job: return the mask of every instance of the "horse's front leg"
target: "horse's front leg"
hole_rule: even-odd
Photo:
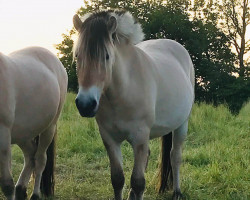
[[[121,152],[120,145],[121,144],[116,142],[111,139],[105,140],[103,137],[103,142],[107,151],[109,157],[110,163],[111,173],[111,177],[112,185],[114,190],[115,200],[122,200],[122,192],[125,180],[122,167],[122,157]]]
[[[11,138],[10,129],[5,126],[0,124],[0,185],[2,190],[4,194],[8,200],[13,200],[14,198],[14,184],[13,179],[11,173]]]
[[[134,153],[134,165],[132,174],[131,179],[131,188],[128,199],[131,200],[141,200],[143,199],[143,195],[145,188],[145,180],[144,175],[147,165],[149,154],[149,145],[148,147],[149,141],[149,131],[145,131],[144,133],[138,133],[130,142],[132,145]]]

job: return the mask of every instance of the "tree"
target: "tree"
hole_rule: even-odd
[[[250,46],[250,40],[246,40],[246,30],[250,23],[250,7],[249,0],[225,0],[217,1],[209,0],[211,1],[201,0],[195,0],[194,5],[192,11],[194,11],[194,16],[199,19],[203,19],[208,20],[214,24],[221,28],[228,38],[237,55],[236,66],[237,66],[236,71],[240,77],[249,76],[249,64],[245,55],[249,52]]]
[[[76,32],[72,29],[67,36],[67,34],[62,34],[63,38],[63,41],[59,44],[56,45],[56,49],[59,51],[57,55],[64,66],[67,72],[68,76],[68,88],[71,92],[72,91],[76,92],[77,90],[78,85],[76,71],[76,64],[73,59],[73,51],[72,53],[73,45],[74,41],[73,41],[72,37],[75,33]]]
[[[244,62],[244,55],[249,51],[250,47],[250,40],[246,41],[246,29],[250,22],[250,5],[248,0],[223,0],[222,3],[223,4],[219,7],[222,14],[221,17],[222,21],[222,25],[224,29],[227,34],[228,38],[232,41],[232,45],[235,47],[237,54],[238,57],[239,71],[238,73],[240,77],[244,77],[246,74],[246,62]]]

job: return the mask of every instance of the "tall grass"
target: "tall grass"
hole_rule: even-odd
[[[250,132],[250,103],[248,103],[242,109],[239,115],[235,116],[231,114],[225,106],[214,107],[210,105],[200,104],[194,106],[189,125],[189,132],[187,140],[183,148],[183,161],[181,169],[181,187],[186,199],[205,200],[211,199],[215,200],[228,199],[250,199],[250,173],[249,160],[250,150],[249,146]],[[85,119],[80,117],[74,105],[75,94],[68,94],[66,103],[58,124],[57,158],[56,179],[56,194],[55,199],[70,200],[101,200],[112,199],[113,195],[112,187],[110,179],[109,165],[109,161],[98,131],[98,127],[93,119]],[[155,188],[157,180],[157,173],[159,153],[159,140],[156,139],[150,142],[151,154],[148,167],[146,174],[146,188],[144,200],[152,200],[171,199],[171,191],[165,194],[160,196],[156,193]],[[125,142],[122,147],[124,166],[126,181],[124,189],[124,198],[127,198],[129,187],[129,181],[131,174],[133,163],[133,157],[132,150],[129,144]],[[16,181],[22,166],[22,153],[17,147],[13,147],[13,173]],[[0,199],[4,199],[2,193],[0,193]]]

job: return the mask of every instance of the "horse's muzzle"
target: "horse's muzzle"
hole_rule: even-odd
[[[86,117],[90,118],[95,116],[96,113],[98,108],[98,104],[96,100],[94,99],[92,99],[85,103],[86,102],[83,102],[78,98],[75,99],[76,106],[79,112],[82,117]]]

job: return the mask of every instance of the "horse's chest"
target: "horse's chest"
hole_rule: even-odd
[[[120,112],[118,112],[114,110],[109,110],[109,112],[102,110],[104,112],[98,114],[96,118],[97,120],[98,125],[104,130],[101,134],[105,134],[110,136],[115,140],[117,141],[130,140],[133,135],[139,130],[143,127],[145,127],[149,126],[148,124],[150,116],[149,114],[145,114],[144,116],[141,114],[135,113],[128,109],[129,110],[123,110]]]
[[[130,124],[127,120],[123,119],[120,115],[115,112],[110,112],[105,114],[99,115],[96,117],[98,125],[102,127],[105,131],[104,132],[109,135],[113,138],[117,140],[125,140],[130,131],[129,124]],[[102,132],[101,130],[101,134],[103,134]]]

